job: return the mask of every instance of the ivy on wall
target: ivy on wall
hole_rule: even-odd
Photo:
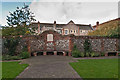
[[[5,48],[9,49],[8,50],[8,54],[12,56],[15,55],[15,51],[20,39],[21,38],[12,38],[8,39],[5,39],[4,44]]]
[[[84,46],[84,50],[85,54],[88,53],[92,52],[90,40],[89,39],[85,39]]]

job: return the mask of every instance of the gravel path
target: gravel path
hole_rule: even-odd
[[[32,57],[28,59],[23,60],[21,63],[25,63],[29,64],[29,67],[24,70],[19,76],[16,77],[18,78],[80,78],[80,77],[77,73],[69,64],[69,62],[76,62],[76,60],[71,57],[65,56],[60,56],[48,55],[46,56],[40,56]]]

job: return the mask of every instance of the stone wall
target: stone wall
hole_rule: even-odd
[[[29,40],[28,43],[29,41],[30,52],[40,51],[38,52],[43,51],[69,51],[69,36],[63,36],[57,32],[50,30],[48,31],[46,31],[41,34],[37,36],[33,36],[25,37],[29,39]],[[53,41],[47,41],[47,34],[52,34],[53,36]]]
[[[104,47],[103,45],[104,49],[104,51],[116,51],[118,47],[117,46],[118,42],[117,44],[117,39],[103,39],[104,43]]]
[[[86,36],[82,36],[66,35],[62,35],[57,32],[50,30],[48,31],[46,31],[39,35],[31,35],[23,36],[19,42],[19,46],[18,44],[16,51],[17,53],[21,52],[24,46],[27,46],[28,50],[30,53],[44,51],[61,51],[70,52],[70,54],[72,50],[74,45],[77,45],[77,47],[82,53],[84,50],[84,45],[85,39],[89,39],[92,47],[91,47],[93,51],[100,52],[115,51],[119,50],[118,49],[118,45],[119,47],[118,43],[120,42],[120,39],[115,38],[103,37],[96,37]],[[47,34],[53,34],[53,41],[47,41]],[[4,51],[5,49],[3,45],[3,47],[3,51],[6,52]]]
[[[65,50],[69,50],[69,40],[56,40],[55,44],[56,42],[56,50],[59,51]]]
[[[116,38],[102,37],[94,37],[90,36],[92,37],[88,36],[75,36],[73,37],[74,41],[73,41],[75,46],[76,44],[78,48],[78,49],[83,52],[84,50],[84,45],[85,39],[89,39],[91,44],[92,51],[99,52],[103,52],[116,51],[118,50],[118,39]]]

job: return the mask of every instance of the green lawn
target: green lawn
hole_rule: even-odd
[[[28,65],[29,64],[18,64],[21,62],[2,62],[2,78],[14,78],[20,74]]]
[[[75,70],[82,78],[118,78],[118,59],[88,59],[86,60],[77,60],[80,62],[71,62],[70,64]]]

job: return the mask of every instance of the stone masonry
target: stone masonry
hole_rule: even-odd
[[[76,45],[78,49],[82,52],[84,51],[84,45],[85,39],[89,39],[92,47],[92,50],[96,52],[105,52],[114,51],[118,51],[118,45],[119,47],[118,43],[120,40],[116,38],[103,37],[91,36],[82,36],[66,35],[62,35],[57,32],[52,30],[47,30],[49,31],[46,31],[39,35],[31,35],[23,36],[20,41],[16,51],[19,53],[19,52],[23,50],[21,49],[25,46],[27,46],[28,50],[30,54],[32,53],[39,52],[43,52],[43,55],[46,55],[47,52],[53,52],[55,56],[56,54],[57,56],[57,52],[63,52],[64,57],[65,56],[67,52],[70,57],[74,44],[75,45]],[[54,40],[52,41],[48,41],[47,38],[47,34],[50,34],[54,36],[49,39]],[[54,39],[51,39],[52,38]]]

